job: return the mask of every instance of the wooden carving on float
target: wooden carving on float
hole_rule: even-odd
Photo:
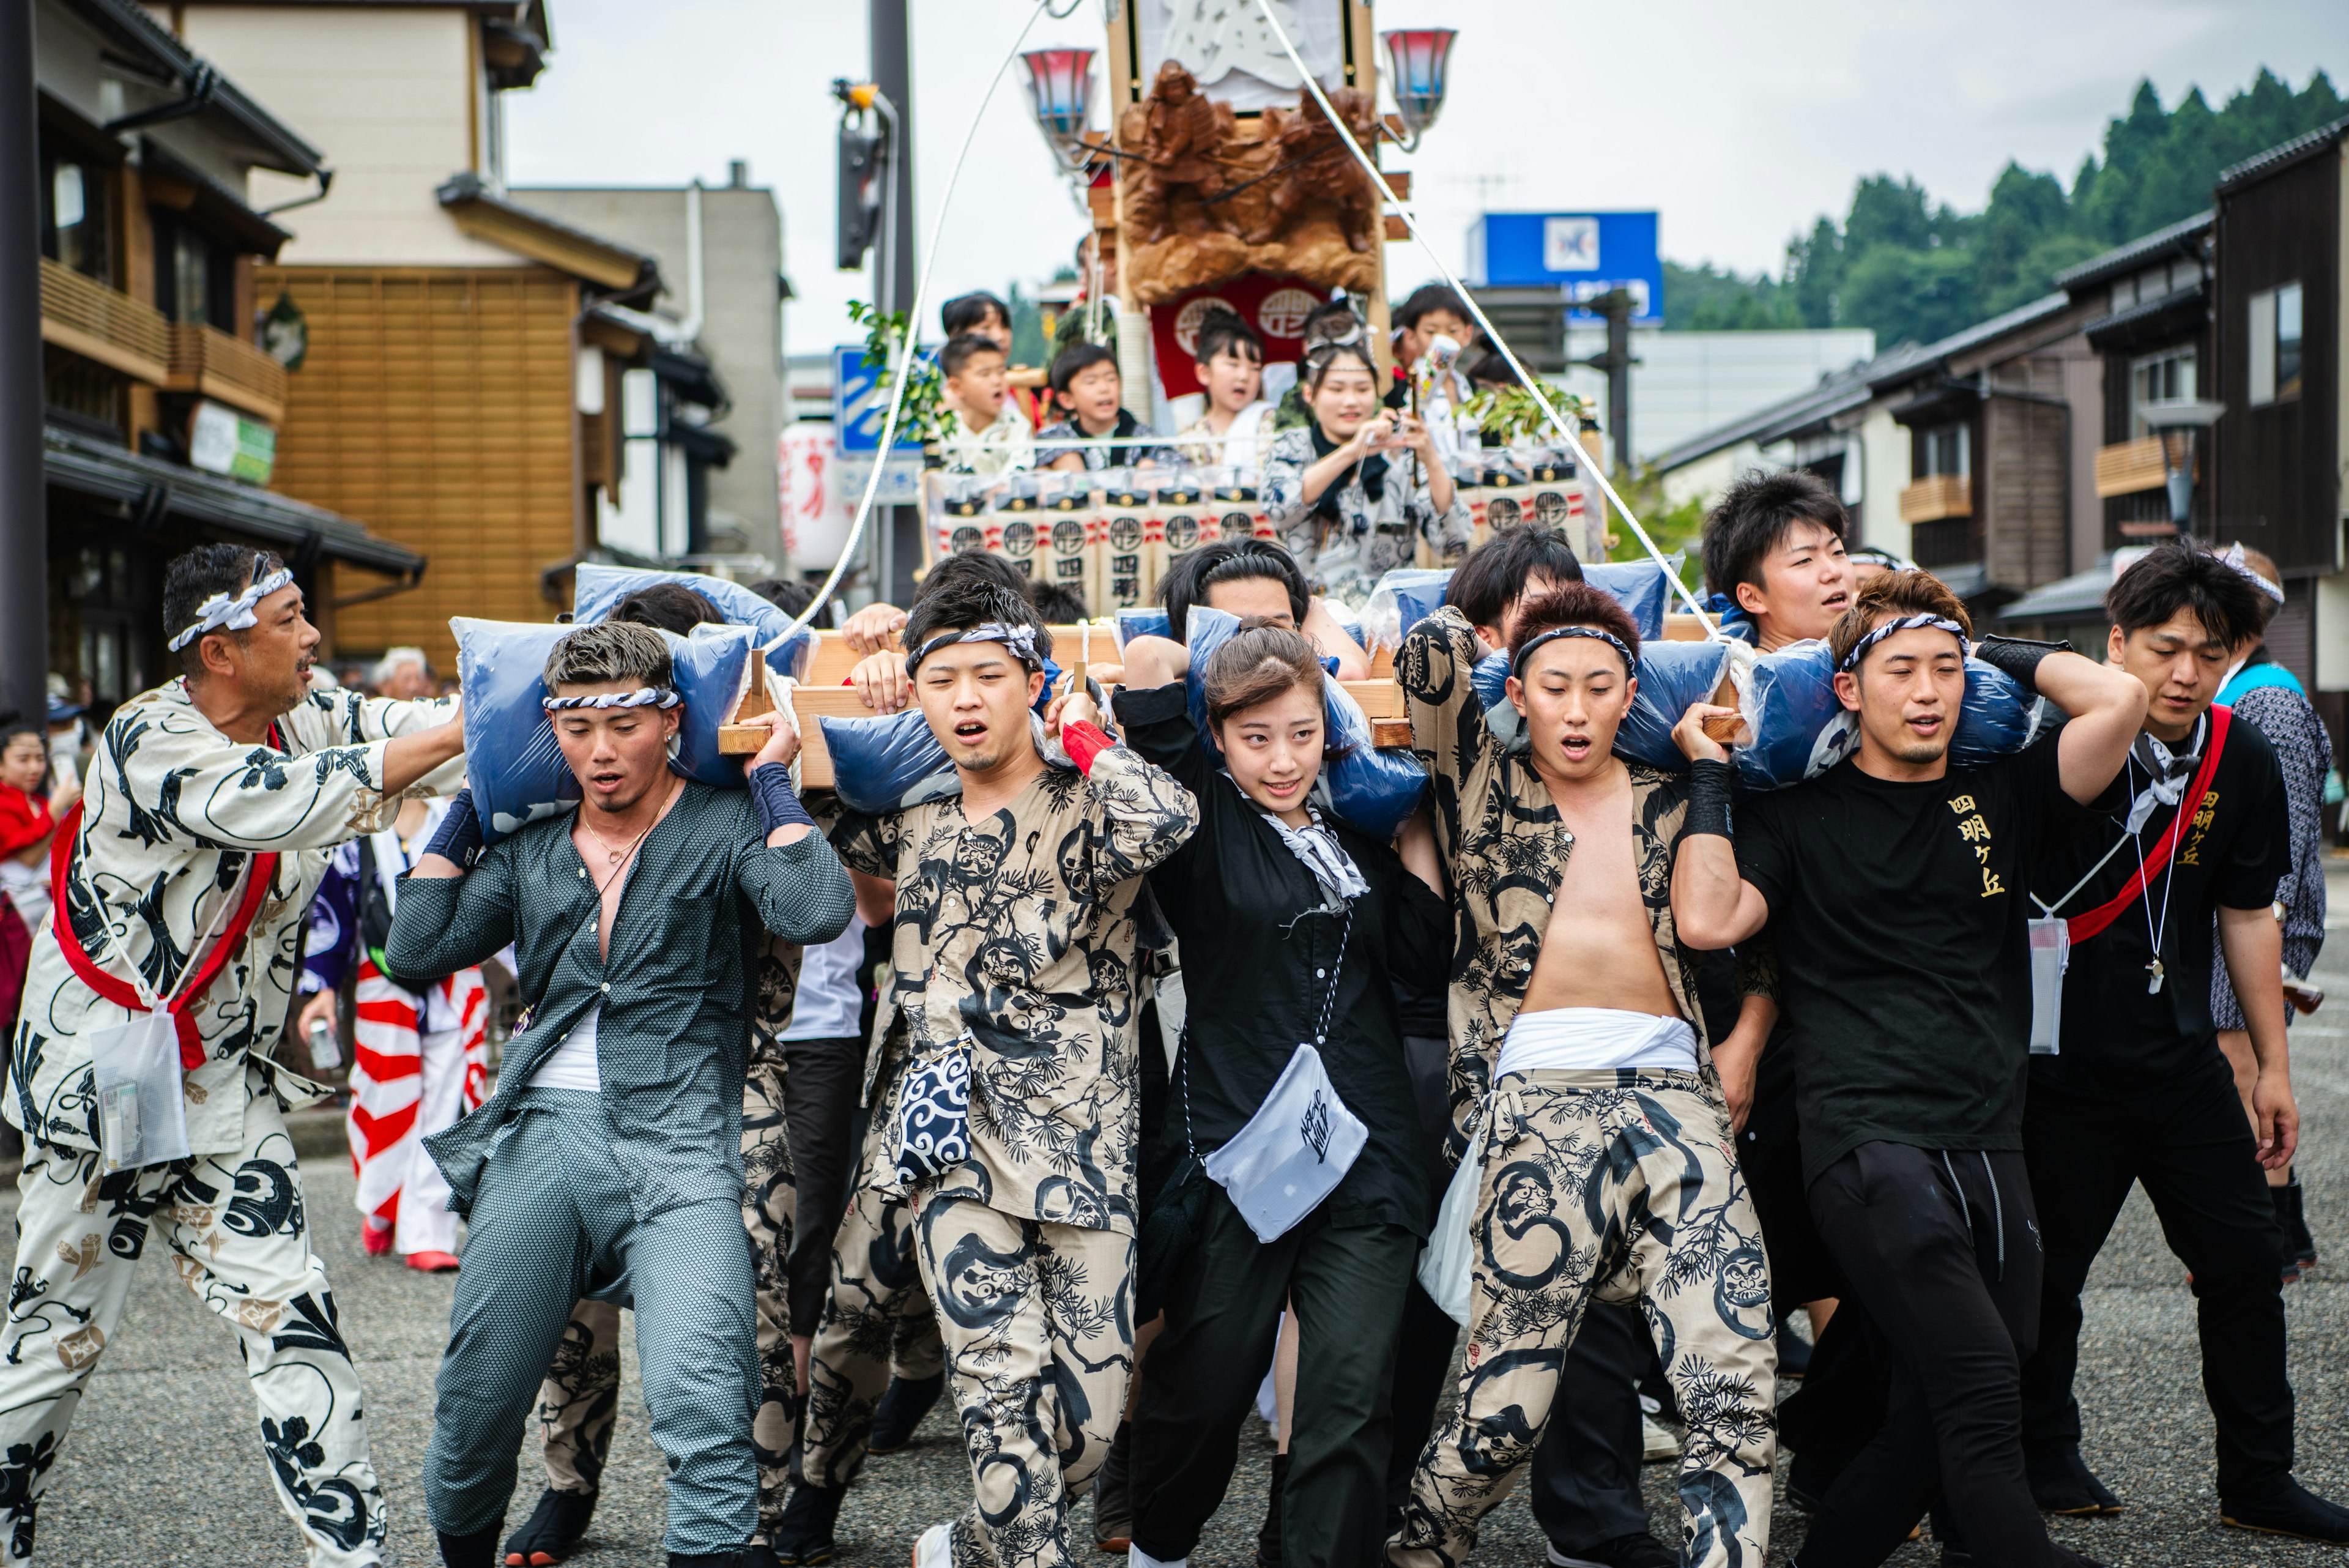
[[[1309,93],[1301,94],[1298,109],[1269,109],[1251,120],[1237,120],[1228,106],[1201,96],[1190,71],[1171,58],[1161,68],[1147,100],[1126,108],[1118,125],[1125,216],[1120,243],[1121,280],[1135,306],[1154,305],[1249,272],[1295,275],[1321,288],[1367,292],[1378,286],[1379,209],[1375,188]],[[1371,100],[1357,89],[1340,88],[1330,95],[1350,133],[1366,149],[1378,132]]]

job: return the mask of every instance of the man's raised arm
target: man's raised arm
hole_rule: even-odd
[[[1767,924],[1769,910],[1765,896],[1743,877],[1729,828],[1733,776],[1725,748],[1704,734],[1702,725],[1706,717],[1734,716],[1737,710],[1701,703],[1692,705],[1674,731],[1674,738],[1692,763],[1690,803],[1681,837],[1675,847],[1671,888],[1674,930],[1682,945],[1697,950],[1718,950],[1747,941]]]

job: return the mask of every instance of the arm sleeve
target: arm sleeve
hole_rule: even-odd
[[[130,829],[171,840],[181,835],[211,845],[255,852],[329,848],[376,825],[386,801],[380,788],[386,740],[331,746],[294,756],[265,744],[238,746],[189,711],[135,711],[109,725],[99,764],[129,803]]]
[[[1760,996],[1775,1002],[1779,998],[1779,970],[1774,938],[1768,928],[1738,946],[1734,950],[1735,991],[1740,1000],[1749,996]]]
[[[1792,872],[1775,812],[1768,804],[1770,797],[1761,796],[1744,803],[1739,809],[1734,846],[1740,877],[1760,893],[1774,914],[1786,906]],[[1741,961],[1741,994],[1748,994],[1744,989]]]
[[[1466,550],[1470,545],[1473,514],[1455,483],[1452,506],[1442,513],[1435,512],[1432,503],[1431,486],[1423,483],[1419,496],[1420,504],[1425,508],[1426,520],[1421,531],[1441,561]]]
[[[288,718],[288,723],[310,748],[363,745],[422,732],[446,722],[456,712],[456,700],[401,701],[365,697],[347,690],[336,689],[315,693]],[[465,784],[465,758],[460,754],[411,786],[412,792],[448,796]]]
[[[2212,898],[2217,905],[2240,909],[2262,909],[2275,902],[2281,892],[2288,891],[2292,867],[2290,818],[2284,780],[2273,748],[2262,741],[2246,760],[2252,764],[2242,771],[2249,801],[2221,863],[2212,869]],[[2258,735],[2256,730],[2230,738],[2230,750]]]
[[[453,878],[403,877],[385,955],[396,973],[410,975],[442,975],[479,965],[520,938],[514,874],[519,840],[508,837],[488,850],[469,872]]]
[[[1216,788],[1215,767],[1189,712],[1185,685],[1177,682],[1155,689],[1121,689],[1116,704],[1124,739],[1133,754],[1164,773],[1191,794],[1202,829],[1212,833],[1216,820],[1237,803],[1237,793],[1227,782]],[[1178,880],[1197,857],[1192,848],[1198,836],[1194,834],[1161,860],[1152,884],[1165,900],[1182,896],[1166,882],[1170,876]]]
[[[745,853],[737,868],[737,889],[757,908],[762,925],[771,933],[788,941],[814,945],[831,941],[844,930],[854,912],[854,892],[837,852],[819,833],[810,832],[792,843],[777,847],[760,843]]]
[[[312,905],[305,926],[303,972],[298,988],[303,994],[338,990],[347,975],[357,944],[358,843],[353,840],[336,848]]]
[[[1475,633],[1460,609],[1446,605],[1407,633],[1394,662],[1395,678],[1403,693],[1413,732],[1413,750],[1437,783],[1438,821],[1448,858],[1457,834],[1455,793],[1489,738],[1482,706],[1470,678],[1480,652]]]
[[[1309,439],[1301,442],[1276,438],[1263,466],[1261,492],[1268,514],[1285,544],[1301,564],[1312,558],[1311,504],[1304,500],[1302,481],[1313,452]],[[1303,535],[1302,548],[1298,534]]]
[[[899,876],[899,857],[904,837],[904,816],[901,812],[876,815],[843,810],[829,833],[829,840],[842,862],[851,869],[877,877],[893,880]]]
[[[1145,761],[1129,747],[1116,746],[1100,753],[1083,782],[1096,829],[1085,857],[1095,886],[1102,889],[1149,871],[1174,853],[1198,826],[1199,809],[1195,796],[1165,772]]]

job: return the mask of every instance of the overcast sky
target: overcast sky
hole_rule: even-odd
[[[1534,0],[1380,0],[1379,26],[1454,26],[1451,103],[1415,156],[1387,151],[1386,165],[1413,170],[1417,215],[1451,267],[1464,265],[1464,234],[1478,211],[1657,208],[1667,256],[1776,272],[1786,240],[1824,211],[1841,216],[1857,177],[1878,171],[1914,175],[1939,199],[1975,210],[2007,158],[2069,178],[2143,77],[2170,106],[2195,84],[2217,105],[2266,64],[2297,88],[2317,66],[2349,70],[2349,5],[2333,0],[1790,0],[1775,5],[1658,0],[1632,7]],[[783,213],[787,270],[800,296],[786,312],[794,353],[852,339],[844,303],[870,296],[869,275],[834,270],[834,77],[865,74],[865,13],[857,0],[553,0],[555,56],[535,89],[509,95],[512,183],[680,184],[694,177],[722,183],[730,158],[747,158],[754,182],[775,189]],[[955,155],[1030,7],[1024,0],[911,0],[919,255],[940,247],[932,296],[1050,277],[1084,227],[1027,110],[1017,65],[995,87],[942,230],[937,209]],[[1067,20],[1039,19],[1025,46],[1103,43],[1102,0],[1082,0]],[[1433,274],[1407,242],[1387,251],[1395,294]]]

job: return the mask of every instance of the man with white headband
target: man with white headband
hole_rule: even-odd
[[[846,926],[854,900],[845,872],[799,803],[787,774],[799,737],[784,716],[748,766],[748,791],[721,790],[673,773],[667,749],[682,721],[667,644],[654,628],[610,621],[574,629],[555,644],[543,673],[555,740],[584,796],[576,813],[535,821],[486,850],[469,792],[461,793],[403,889],[385,953],[398,972],[446,972],[513,945],[526,1021],[507,1047],[498,1091],[481,1109],[427,1142],[471,1228],[440,1376],[423,1489],[448,1568],[491,1568],[515,1481],[517,1449],[544,1373],[582,1294],[632,1305],[651,1429],[667,1461],[667,1546],[670,1568],[756,1568],[759,1496],[751,1421],[761,1397],[752,1263],[742,1220],[740,1125],[761,930],[799,942],[830,940]]]
[[[1695,706],[1675,732],[1692,763],[1692,804],[1673,868],[1673,907],[1682,940],[1708,949],[1744,942],[1770,925],[1795,1052],[1797,1117],[1810,1206],[1829,1253],[1888,1341],[1894,1368],[1886,1424],[1834,1481],[1795,1561],[1804,1568],[1874,1568],[1899,1546],[1938,1494],[1979,1563],[2023,1568],[2082,1561],[2049,1542],[2023,1472],[2018,1370],[2036,1334],[2042,1256],[2023,1149],[2023,1113],[2033,1012],[2029,887],[2042,851],[2080,836],[2095,820],[2086,808],[2118,775],[2145,711],[2145,689],[2128,675],[2066,651],[1993,639],[1979,655],[2071,715],[2058,735],[1983,765],[1957,765],[1950,756],[1965,694],[1971,624],[1962,604],[1930,573],[1882,573],[1860,587],[1830,636],[1836,694],[1858,721],[1858,749],[1809,783],[1740,802],[1732,842],[1730,763],[1702,722],[1735,711]]]
[[[1759,1225],[1736,1163],[1729,1113],[1697,999],[1696,960],[1675,933],[1669,857],[1691,806],[1688,781],[1616,758],[1613,738],[1636,695],[1640,635],[1628,611],[1602,589],[1571,579],[1526,596],[1509,617],[1510,700],[1521,722],[1514,742],[1489,726],[1468,678],[1483,646],[1462,608],[1448,605],[1410,632],[1395,661],[1418,754],[1432,773],[1436,846],[1455,893],[1458,931],[1448,998],[1455,1182],[1475,1184],[1464,1359],[1454,1412],[1424,1446],[1387,1561],[1397,1568],[1453,1568],[1471,1553],[1482,1518],[1502,1500],[1560,1412],[1561,1375],[1591,1304],[1634,1305],[1643,1313],[1688,1428],[1677,1489],[1682,1504],[1678,1561],[1701,1568],[1762,1563],[1767,1550],[1772,1504],[1775,1357],[1768,1272]],[[1641,1530],[1617,1542],[1626,1562],[1649,1561],[1659,1548]],[[1740,985],[1766,994],[1767,974],[1755,969]]]
[[[452,704],[386,701],[306,684],[320,635],[305,617],[303,594],[275,555],[218,543],[182,554],[164,569],[163,633],[182,673],[122,705],[106,726],[82,804],[62,826],[51,864],[56,919],[36,934],[13,1053],[5,1114],[26,1136],[17,1220],[17,1270],[0,1354],[0,1563],[31,1559],[37,1506],[87,1380],[116,1331],[136,1263],[151,1241],[161,1242],[183,1282],[238,1334],[273,1482],[315,1568],[380,1563],[387,1519],[369,1454],[361,1393],[322,1265],[308,1245],[305,1197],[283,1116],[329,1093],[269,1059],[300,971],[304,914],[337,845],[385,825],[407,795],[454,784],[463,732]]]
[[[908,675],[930,731],[954,768],[955,794],[882,815],[843,814],[832,836],[852,869],[895,882],[896,908],[885,1034],[867,1078],[876,1083],[865,1170],[834,1243],[835,1294],[815,1342],[802,1475],[772,1540],[783,1563],[819,1563],[833,1554],[833,1529],[886,1366],[870,1355],[871,1386],[837,1387],[829,1370],[847,1317],[881,1326],[843,1274],[902,1269],[891,1228],[906,1222],[946,1348],[947,1374],[969,1450],[976,1506],[921,1534],[913,1554],[919,1568],[1061,1568],[1071,1561],[1067,1514],[1102,1462],[1124,1407],[1132,1366],[1139,1130],[1133,909],[1143,877],[1196,827],[1198,805],[1177,782],[1106,736],[1085,691],[1064,694],[1038,720],[1050,634],[1025,598],[947,562],[907,615]]]

